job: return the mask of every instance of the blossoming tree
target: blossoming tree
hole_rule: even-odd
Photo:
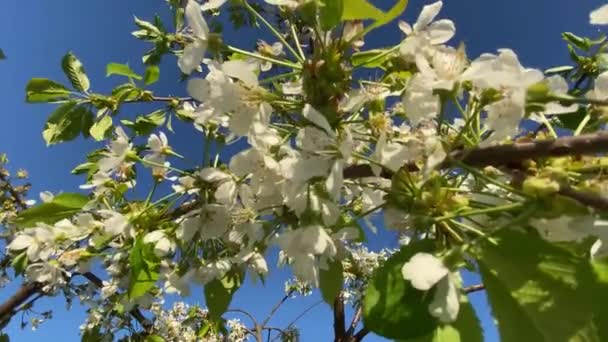
[[[63,296],[70,301],[77,298],[88,308],[88,320],[81,326],[83,341],[128,340],[145,341],[298,340],[293,324],[279,329],[266,325],[278,306],[262,321],[243,311],[252,324],[227,319],[232,297],[246,278],[264,278],[269,271],[266,259],[271,250],[279,251],[279,266],[290,268],[295,278],[288,285],[286,298],[318,288],[323,298],[333,309],[334,342],[360,341],[371,332],[398,341],[482,341],[481,327],[466,293],[485,290],[503,341],[608,341],[608,221],[604,221],[608,208],[607,156],[608,58],[606,36],[589,38],[563,33],[573,64],[543,71],[522,67],[514,51],[506,49],[469,58],[463,45],[450,46],[456,27],[449,19],[438,19],[442,1],[425,6],[414,25],[395,21],[406,9],[407,0],[399,0],[386,12],[363,0],[210,0],[206,2],[167,0],[174,19],[170,30],[158,17],[150,21],[135,18],[135,37],[152,45],[142,58],[147,70],[141,76],[123,64],[108,63],[107,74],[126,79],[108,94],[95,93],[81,61],[71,52],[61,59],[67,82],[36,78],[27,83],[26,98],[29,103],[56,103],[42,134],[48,145],[66,143],[82,135],[106,146],[87,154],[72,173],[86,177],[80,191],[42,194],[40,205],[28,200],[24,171],[12,178],[3,158],[0,173],[1,226],[7,252],[1,262],[3,278],[24,283],[0,308],[0,319],[4,326],[20,311],[30,310],[40,296]],[[183,156],[171,146],[164,131],[172,131],[171,120],[183,120],[204,137],[205,155],[190,169],[179,169],[170,164]],[[217,12],[229,12],[234,26],[253,26],[268,30],[277,42],[260,42],[253,51],[229,45],[218,26]],[[161,96],[146,88],[159,79],[159,61],[175,54],[189,97]],[[402,29],[404,40],[381,49],[365,49],[365,36],[384,24]],[[397,231],[401,247],[372,252],[366,248],[367,238],[379,230]],[[206,308],[177,303],[167,309],[162,298],[168,293],[189,297],[192,284],[203,285]],[[118,111],[132,103],[158,103],[158,110],[129,121]],[[482,284],[463,288],[460,273],[464,268],[481,275]],[[590,24],[608,25],[608,4],[591,13]],[[223,151],[224,145],[243,146],[234,155]],[[155,179],[152,185],[137,180],[150,172]],[[374,227],[373,215],[384,218],[384,224]]]

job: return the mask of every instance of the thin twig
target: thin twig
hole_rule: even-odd
[[[486,287],[482,284],[478,284],[470,286],[469,286],[462,289],[462,291],[466,294],[472,293],[484,290],[485,288]]]

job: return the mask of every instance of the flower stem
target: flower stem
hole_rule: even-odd
[[[301,64],[304,60],[293,48],[277,30],[258,12],[245,0],[243,3],[247,9],[271,31],[277,38],[294,56]]]
[[[238,53],[254,58],[280,65],[291,68],[301,70],[303,66],[291,62],[285,61],[280,60],[254,53],[244,50],[228,45],[226,45],[226,49],[229,51]]]

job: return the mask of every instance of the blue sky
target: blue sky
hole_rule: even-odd
[[[83,180],[68,173],[72,167],[83,161],[85,153],[100,146],[89,139],[46,148],[41,134],[45,121],[53,106],[29,105],[24,102],[26,82],[33,77],[43,77],[66,82],[59,64],[62,56],[70,49],[83,61],[95,92],[106,93],[121,80],[105,78],[105,65],[110,62],[128,63],[137,71],[144,72],[139,58],[148,47],[128,34],[134,29],[133,15],[150,19],[156,12],[166,18],[168,11],[164,0],[105,0],[69,1],[30,0],[26,1],[5,1],[0,12],[0,45],[9,59],[0,62],[0,96],[2,107],[0,130],[0,152],[8,153],[13,168],[24,168],[29,171],[34,186],[32,196],[43,190],[58,191],[74,191]],[[456,21],[457,35],[452,43],[465,42],[470,57],[508,47],[516,51],[524,65],[543,69],[568,63],[567,50],[560,36],[560,32],[571,31],[577,34],[594,36],[600,33],[588,24],[588,13],[605,2],[600,0],[469,0],[463,1],[447,0],[440,16]],[[65,311],[65,302],[58,298],[41,300],[38,311],[55,308],[55,318],[35,332],[19,330],[17,316],[8,330],[14,341],[37,341],[43,337],[61,338],[65,341],[79,341],[78,327],[84,319],[84,312],[78,303],[69,311]],[[265,285],[248,283],[235,297],[234,307],[249,309],[261,319],[283,295],[283,281],[287,274],[286,270],[274,270]],[[300,322],[302,341],[325,340],[331,335],[331,316],[328,306],[322,303]],[[176,134],[169,134],[169,140],[177,151],[197,161],[202,152],[201,138],[192,134],[189,125],[175,123]],[[158,95],[185,95],[184,83],[179,83],[175,59],[167,56],[161,66],[161,80],[152,88]],[[318,295],[289,301],[271,323],[277,326],[288,322],[307,306],[317,301]],[[394,23],[380,29],[367,40],[367,48],[393,44],[399,40],[400,32]],[[481,293],[471,297],[482,315],[488,341],[498,340]],[[238,47],[251,48],[260,33],[229,35],[226,39]],[[402,19],[413,23],[423,5],[433,1],[412,0]],[[131,116],[151,112],[150,106],[132,106],[120,115]],[[4,300],[15,287],[0,289],[0,300]],[[189,302],[196,303],[202,300],[200,288]],[[374,2],[385,8],[393,1],[382,0]],[[383,242],[376,238],[373,243],[379,246]],[[466,276],[467,282],[476,282],[472,277]],[[368,341],[382,340],[369,336]]]

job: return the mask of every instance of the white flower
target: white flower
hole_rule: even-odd
[[[168,238],[165,232],[161,230],[155,230],[145,235],[143,241],[145,243],[154,243],[154,252],[157,256],[162,257],[166,256],[170,254],[175,250],[176,246],[174,242]]]
[[[423,121],[433,119],[438,115],[440,106],[440,101],[439,97],[433,93],[433,86],[435,82],[431,75],[419,73],[411,77],[403,97],[403,106],[406,115],[414,127]]]
[[[433,300],[429,306],[429,312],[434,316],[439,318],[442,322],[449,323],[456,319],[459,309],[459,297],[456,287],[450,278],[450,273],[441,260],[430,254],[421,252],[416,254],[407,262],[403,266],[401,271],[404,279],[409,280],[414,288],[423,291],[429,291],[432,287],[437,286]]]
[[[296,79],[296,80],[283,83],[281,86],[282,88],[283,94],[288,95],[301,95],[303,90],[303,83],[301,78]]]
[[[181,57],[178,60],[178,65],[181,71],[185,74],[190,74],[202,63],[207,47],[208,43],[209,29],[202,15],[200,6],[193,0],[188,0],[185,10],[185,19],[189,27],[192,29],[193,34],[192,39],[194,40],[185,47]]]
[[[608,4],[602,6],[591,12],[589,18],[590,20],[590,24],[595,25],[607,25],[608,23]]]
[[[100,210],[99,213],[106,218],[103,220],[103,226],[104,232],[112,236],[123,235],[129,233],[132,227],[126,217],[119,213],[111,210]]]
[[[54,195],[52,192],[48,191],[42,191],[44,192],[40,192],[39,196],[42,202],[47,203],[52,202]]]
[[[106,152],[103,153],[103,157],[98,161],[99,173],[106,174],[119,173],[121,170],[127,156],[132,149],[132,145],[129,141],[129,138],[121,127],[117,127],[115,130],[116,137],[108,147]]]
[[[407,262],[403,266],[401,271],[404,279],[411,281],[413,287],[419,290],[426,291],[430,289],[449,273],[449,271],[444,265],[442,261],[431,254],[425,253],[417,253]]]
[[[285,232],[276,238],[276,242],[287,256],[291,259],[294,274],[301,279],[312,283],[318,285],[318,266],[316,257],[320,256],[325,259],[334,257],[337,252],[334,242],[321,225],[312,225],[311,226],[303,227]]]
[[[52,227],[43,223],[39,223],[37,227],[26,229],[15,237],[7,247],[10,251],[19,251],[26,250],[26,254],[29,261],[47,260],[53,252],[54,248],[54,235],[52,231]]]
[[[271,45],[262,40],[263,41],[258,42],[258,49],[261,54],[265,56],[273,57],[277,57],[283,55],[283,46],[281,42],[276,42]],[[273,63],[269,61],[263,61],[260,68],[262,72],[265,72],[271,70]]]
[[[545,80],[552,94],[559,95],[567,95],[569,87],[566,81],[562,76],[558,75],[553,75]],[[569,106],[564,106],[556,102],[550,102],[545,104],[545,108],[544,115],[554,115],[575,112],[578,108],[578,104],[573,104]],[[530,118],[535,119],[535,116]]]
[[[202,10],[205,11],[216,9],[222,6],[227,0],[207,0],[201,7]]]
[[[467,65],[468,61],[464,49],[464,44],[457,49],[450,47],[436,47],[430,54],[430,58],[422,54],[417,54],[415,60],[420,73],[427,79],[433,89],[442,89],[451,91],[458,80],[461,76]]]
[[[47,292],[52,292],[58,287],[64,285],[66,281],[63,274],[64,271],[59,267],[58,263],[46,262],[42,262],[29,265],[26,269],[25,273],[27,278],[32,281],[38,282],[44,284],[43,290]]]
[[[221,259],[209,262],[202,267],[198,271],[198,280],[204,284],[215,279],[219,279],[223,278],[232,266],[231,262],[227,259]]]
[[[189,176],[183,176],[178,178],[178,183],[180,184],[176,184],[172,185],[172,189],[177,193],[181,193],[192,194],[196,193],[200,190],[195,187],[196,178]]]
[[[454,24],[451,20],[443,19],[433,22],[435,18],[439,13],[443,5],[443,1],[438,1],[432,4],[424,6],[413,28],[408,24],[402,21],[399,24],[400,29],[407,35],[406,39],[402,42],[400,49],[401,54],[406,58],[413,59],[419,53],[430,47],[437,45],[444,44],[454,36],[455,32],[455,28]]]
[[[596,78],[594,82],[594,88],[585,95],[589,98],[596,100],[604,100],[608,99],[608,71],[605,71]]]

